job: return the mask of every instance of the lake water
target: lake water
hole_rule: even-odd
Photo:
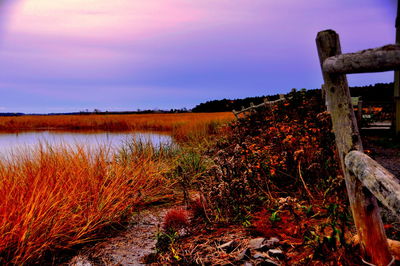
[[[33,148],[40,143],[45,144],[56,145],[65,144],[73,146],[77,144],[92,148],[102,145],[109,145],[113,151],[121,147],[125,142],[130,140],[133,138],[149,141],[156,147],[162,144],[172,143],[172,138],[170,135],[154,133],[134,132],[69,132],[47,131],[36,131],[34,132],[12,133],[0,133],[0,158],[8,157],[13,152],[24,151],[27,149]]]

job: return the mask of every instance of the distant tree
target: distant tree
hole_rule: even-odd
[[[192,110],[192,112],[225,112],[235,110],[241,110],[242,106],[245,107],[249,107],[251,102],[256,105],[262,103],[265,98],[269,100],[275,100],[279,98],[278,94],[274,95],[260,96],[253,97],[249,97],[240,99],[227,99],[207,101],[199,104],[195,106]],[[373,85],[354,87],[349,88],[352,96],[362,96],[363,101],[384,101],[388,102],[393,100],[393,83],[378,83]],[[316,92],[320,89],[315,89],[306,91],[313,93]],[[303,88],[300,91],[304,92],[307,89]]]

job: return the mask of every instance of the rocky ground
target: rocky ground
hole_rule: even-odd
[[[93,246],[85,248],[80,251],[70,260],[64,265],[79,266],[104,265],[141,265],[152,264],[157,265],[161,262],[156,263],[151,261],[151,255],[155,253],[156,235],[160,228],[164,217],[169,209],[182,207],[166,206],[161,206],[148,209],[136,215],[126,230],[113,237],[101,241]],[[268,238],[258,237],[254,238],[250,237],[242,227],[234,226],[230,226],[209,234],[200,234],[196,236],[181,239],[188,242],[187,256],[193,255],[193,262],[197,264],[224,264],[228,261],[233,262],[238,265],[281,265],[281,261],[286,257],[282,247],[287,249],[288,243],[275,237]]]

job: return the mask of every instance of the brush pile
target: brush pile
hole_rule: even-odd
[[[254,265],[272,263],[289,265],[298,264],[324,264],[338,261],[342,264],[359,261],[354,248],[347,244],[350,237],[354,234],[346,194],[344,181],[340,171],[329,114],[326,113],[323,100],[318,90],[295,92],[287,95],[287,100],[272,106],[266,106],[249,115],[240,118],[232,123],[226,133],[208,153],[214,164],[198,181],[201,194],[201,204],[196,204],[204,207],[203,215],[195,214],[191,222],[193,227],[191,236],[186,236],[171,244],[174,256],[162,255],[162,262],[209,264],[224,264],[231,263],[237,265]],[[272,248],[262,251],[250,248],[249,243],[256,238],[263,239],[267,242],[272,239],[279,239]],[[221,248],[233,244],[232,248]]]
[[[202,190],[213,210],[218,211],[215,215],[228,219],[241,217],[249,212],[277,198],[290,196],[310,201],[327,196],[332,196],[334,191],[343,192],[342,179],[339,175],[339,164],[335,154],[336,150],[329,116],[324,110],[323,101],[318,91],[290,93],[291,99],[272,106],[267,106],[257,112],[236,121],[232,124],[230,133],[218,142],[214,149],[210,153],[215,163],[213,168],[204,176]]]

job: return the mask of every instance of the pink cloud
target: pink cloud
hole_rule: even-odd
[[[102,92],[94,97],[97,102],[109,106],[111,101],[116,105],[120,105],[130,92],[142,101],[147,97],[156,101],[172,101],[182,95],[200,100],[224,97],[238,97],[270,93],[299,86],[314,88],[322,84],[314,40],[318,31],[328,28],[334,28],[341,36],[344,51],[353,51],[381,45],[393,41],[394,33],[394,13],[385,0],[282,0],[278,1],[266,0],[79,0],[19,0],[8,15],[7,24],[0,18],[0,28],[4,27],[0,41],[0,92],[13,93],[6,88],[15,88],[19,96],[31,90],[42,98],[46,95],[53,100],[65,99],[74,102],[92,94],[97,90]],[[75,96],[82,91],[80,98]],[[288,80],[287,74],[294,78]]]

